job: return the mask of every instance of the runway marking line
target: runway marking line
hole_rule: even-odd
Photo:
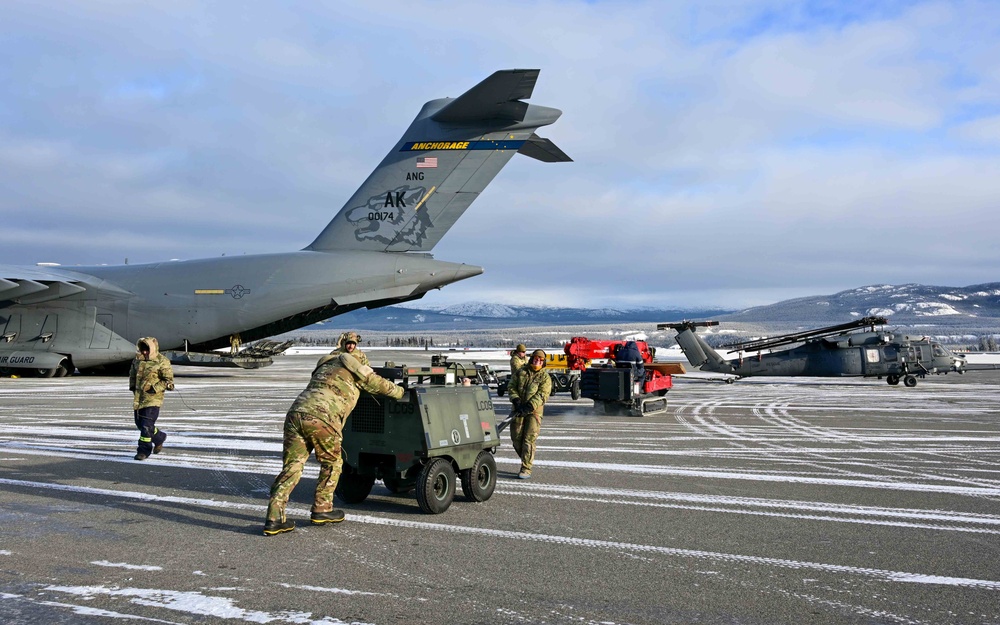
[[[954,586],[1000,591],[1000,581],[946,576],[774,558],[715,552],[544,534],[463,526],[455,526],[418,521],[412,521],[351,514],[346,517],[351,521],[379,525],[530,541],[606,550],[657,554],[674,557],[731,562],[854,575],[895,583],[915,583]],[[146,493],[0,478],[0,484],[15,486],[92,494],[161,503],[177,503],[218,508],[252,510],[263,513],[267,510],[265,505],[172,496],[159,496]],[[303,506],[299,511],[304,515],[308,508]]]

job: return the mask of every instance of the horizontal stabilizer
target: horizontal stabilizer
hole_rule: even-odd
[[[530,98],[539,74],[539,69],[530,70],[512,70],[498,71],[450,102],[432,116],[433,120],[440,123],[465,124],[492,120],[523,121],[528,105],[518,100]]]
[[[519,150],[519,153],[543,162],[572,162],[572,159],[560,149],[549,139],[542,138],[533,133]]]

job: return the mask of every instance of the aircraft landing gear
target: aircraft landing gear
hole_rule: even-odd
[[[917,386],[917,378],[912,375],[907,375],[904,379],[904,386],[911,388]]]
[[[34,373],[35,377],[43,378],[64,377],[70,375],[70,371],[66,361],[64,360],[55,367],[53,368],[42,368],[31,370]]]
[[[894,386],[898,384],[900,380],[900,376],[895,374],[887,374],[886,379],[887,383]]]

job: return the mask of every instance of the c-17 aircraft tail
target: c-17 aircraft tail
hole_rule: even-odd
[[[497,72],[457,98],[445,98],[427,102],[400,140],[317,238],[306,249],[311,251],[360,250],[387,252],[430,251],[514,155],[521,153],[546,162],[572,161],[550,141],[534,135],[534,129],[557,121],[562,111],[519,101],[530,97],[539,74],[539,70],[512,70]]]
[[[520,153],[545,162],[571,161],[552,141],[538,137],[534,131],[559,119],[560,110],[522,102],[530,97],[540,70],[499,70],[457,98],[436,99],[426,103],[400,140],[311,244],[296,252],[221,257],[140,265],[77,267],[0,265],[0,372],[58,376],[79,370],[122,369],[135,355],[135,341],[144,336],[156,336],[163,351],[204,352],[284,333],[361,307],[374,308],[418,299],[428,291],[483,273],[478,266],[436,260],[428,254],[514,154]]]

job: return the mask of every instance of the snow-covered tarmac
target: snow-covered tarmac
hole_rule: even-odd
[[[130,394],[121,378],[0,379],[0,622],[333,623],[993,623],[1000,601],[1000,372],[929,377],[913,389],[862,379],[760,379],[725,386],[700,375],[678,378],[667,413],[643,419],[597,415],[590,401],[555,395],[547,406],[534,479],[524,482],[509,478],[519,465],[507,441],[497,453],[501,479],[493,499],[478,505],[459,498],[444,515],[422,515],[412,496],[393,495],[378,484],[366,503],[345,507],[349,520],[337,526],[313,528],[306,523],[317,466],[311,462],[290,506],[299,530],[267,539],[260,534],[268,489],[280,465],[282,415],[307,380],[316,353],[287,354],[267,369],[252,371],[178,368],[178,392],[170,394],[159,425],[170,434],[163,454],[136,463]],[[432,352],[368,350],[372,360],[424,365]],[[504,364],[504,352],[449,353],[453,361]],[[510,410],[505,398],[494,399],[498,416]]]

